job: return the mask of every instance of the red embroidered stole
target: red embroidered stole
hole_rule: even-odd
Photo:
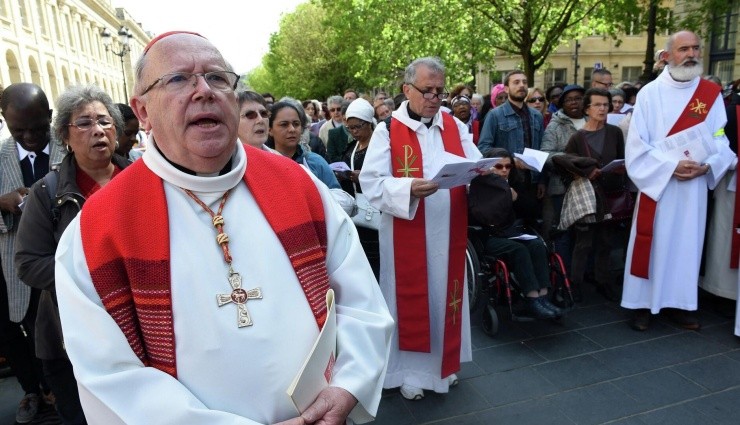
[[[81,235],[87,263],[93,283],[107,311],[120,327],[132,349],[146,366],[152,366],[177,378],[171,292],[170,245],[167,203],[162,180],[141,161],[136,161],[86,202],[81,214]],[[329,287],[325,261],[327,242],[325,219],[321,197],[309,176],[292,161],[245,145],[249,162],[244,180],[289,257],[319,327],[323,325],[326,318],[325,294]],[[120,224],[131,217],[146,217],[146,229]]]
[[[426,245],[425,200],[421,198],[413,221],[393,218],[393,240],[399,340],[399,348],[405,351],[430,352],[430,326]],[[444,336],[441,377],[444,378],[460,370],[461,329],[462,323],[464,281],[465,275],[465,252],[467,241],[467,200],[465,186],[449,189],[450,203],[450,229]],[[390,129],[390,142],[394,177],[404,177],[423,178],[423,162],[422,151],[415,131],[397,121]],[[445,151],[460,156],[465,156],[457,126],[451,115],[442,112],[443,128],[441,133]]]
[[[636,230],[630,272],[633,276],[649,279],[649,268],[652,242],[654,234],[654,224],[657,202],[641,191],[638,202],[635,221]],[[700,79],[697,87],[689,102],[666,137],[674,134],[704,122],[719,93],[720,87],[708,80]]]
[[[477,147],[478,143],[480,134],[480,122],[477,120],[473,120],[472,127],[473,133],[472,131],[473,137],[473,142]]]
[[[730,268],[737,269],[740,261],[740,191],[738,188],[736,182],[735,195],[735,200],[733,216],[733,220],[731,244],[731,249]],[[735,110],[736,110],[737,128],[737,141],[735,148],[738,153],[738,158],[740,161],[740,105],[736,105]]]

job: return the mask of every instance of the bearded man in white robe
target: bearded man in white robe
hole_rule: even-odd
[[[472,360],[467,294],[464,269],[465,247],[467,236],[467,214],[465,186],[442,190],[431,179],[450,154],[477,160],[482,156],[473,143],[466,125],[447,113],[440,112],[441,101],[445,96],[445,67],[438,58],[420,58],[407,66],[403,89],[407,99],[392,115],[389,128],[380,122],[372,136],[360,175],[362,189],[369,202],[383,213],[379,232],[380,250],[380,285],[391,312],[397,323],[384,388],[400,387],[402,396],[413,401],[423,398],[425,389],[445,394],[456,381],[460,362]]]
[[[296,163],[237,141],[239,119],[235,91],[238,78],[213,44],[195,33],[173,32],[160,35],[149,43],[137,65],[137,80],[131,105],[150,136],[146,153],[123,178],[120,186],[109,186],[92,196],[61,238],[57,251],[56,285],[65,344],[77,378],[82,406],[90,424],[343,424],[348,420],[360,423],[372,420],[378,407],[393,323],[356,234],[353,223],[331,196],[327,187]],[[336,353],[317,369],[316,389],[323,378],[327,384],[312,404],[300,411],[286,392],[306,359],[328,315],[324,300],[330,288],[336,293]]]
[[[701,327],[693,313],[697,308],[699,269],[705,230],[708,189],[713,189],[736,158],[723,131],[726,119],[723,101],[715,84],[701,82],[702,67],[700,40],[693,32],[682,31],[670,36],[666,48],[667,70],[640,91],[629,130],[625,155],[628,174],[640,191],[629,242],[621,306],[635,310],[630,326],[635,330],[644,331],[648,329],[651,315],[664,310],[668,318],[683,328],[696,330]],[[690,129],[702,135],[708,156],[697,160],[691,156],[692,149],[677,152],[686,159],[678,159],[659,147],[664,138]]]

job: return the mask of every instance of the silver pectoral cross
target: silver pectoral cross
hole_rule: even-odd
[[[219,307],[233,302],[237,307],[238,313],[237,319],[239,328],[253,325],[253,323],[246,305],[247,301],[253,299],[262,299],[262,292],[260,287],[245,291],[242,287],[242,281],[240,276],[237,272],[230,271],[228,279],[233,291],[229,294],[217,294],[217,301]]]

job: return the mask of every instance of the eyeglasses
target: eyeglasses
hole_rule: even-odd
[[[264,109],[259,111],[250,110],[241,115],[241,117],[246,118],[251,120],[256,119],[260,116],[263,118],[268,118],[270,117],[270,113],[268,110]]]
[[[239,75],[233,72],[227,71],[214,71],[205,73],[193,73],[179,72],[166,74],[157,79],[142,92],[143,95],[150,91],[157,83],[161,82],[166,91],[174,92],[182,90],[186,88],[188,84],[192,84],[194,88],[197,84],[197,77],[202,76],[211,89],[226,92],[235,90],[239,79]]]
[[[575,97],[571,98],[568,98],[564,100],[564,103],[578,103],[582,102],[583,98],[584,97]]]
[[[543,102],[545,101],[544,97],[533,97],[527,100],[528,103]]]
[[[590,107],[599,108],[604,108],[608,109],[609,106],[611,106],[607,103],[593,103],[589,105]]]
[[[73,126],[82,131],[86,131],[91,129],[95,124],[99,125],[102,129],[108,129],[112,127],[113,123],[112,118],[107,116],[103,116],[96,119],[88,118],[80,118],[71,123],[67,126]]]
[[[512,168],[512,164],[510,163],[505,164],[497,163],[493,165],[494,168],[498,170],[502,170],[504,169],[509,170]]]
[[[368,122],[363,122],[363,123],[355,125],[347,126],[345,127],[350,131],[352,131],[359,130],[365,127],[367,123]]]
[[[436,98],[441,100],[447,98],[450,94],[447,92],[435,93],[431,91],[425,91],[420,89],[413,84],[411,83],[407,83],[419,92],[421,93],[423,98],[427,100],[433,100]],[[444,89],[439,89],[442,90]]]
[[[329,111],[332,112],[339,112],[341,111],[341,107],[336,107],[338,108],[330,108]]]

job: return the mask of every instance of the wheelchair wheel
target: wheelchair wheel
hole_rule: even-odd
[[[477,306],[478,301],[480,297],[481,288],[479,282],[481,266],[474,246],[469,239],[467,242],[466,255],[466,274],[468,289],[469,307],[469,311],[474,311]]]
[[[489,336],[494,336],[497,334],[499,327],[499,321],[497,313],[493,306],[487,305],[483,312],[483,317],[482,324],[484,333]]]

